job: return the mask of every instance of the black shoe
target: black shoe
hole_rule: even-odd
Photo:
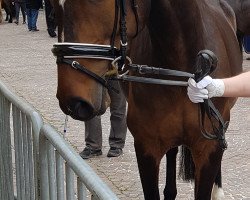
[[[50,36],[51,37],[53,38],[57,36],[56,32],[54,30],[50,30],[49,28],[48,33]]]
[[[15,21],[15,24],[18,25],[20,23],[17,21]]]
[[[111,147],[108,152],[107,157],[120,157],[118,156],[122,155],[123,152],[121,148]]]
[[[83,159],[87,159],[91,158],[95,156],[99,156],[102,155],[102,151],[100,150],[95,150],[88,148],[90,147],[85,147],[84,149],[80,154],[80,155]]]
[[[39,31],[40,30],[36,28],[37,29],[33,29],[30,31],[35,32]]]

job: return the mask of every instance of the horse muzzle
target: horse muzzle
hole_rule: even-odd
[[[85,100],[79,97],[74,97],[76,98],[71,98],[66,105],[59,100],[59,104],[61,109],[66,115],[70,115],[73,119],[82,121],[86,121],[92,119],[96,114],[94,107],[88,102]]]
[[[104,92],[102,96],[101,103],[98,107],[95,106],[86,100],[80,97],[73,97],[69,99],[68,100],[66,104],[59,100],[59,104],[61,109],[66,115],[70,115],[73,119],[83,121],[87,121],[91,119],[96,116],[104,114],[106,111],[107,107],[109,107],[110,103],[110,97]]]

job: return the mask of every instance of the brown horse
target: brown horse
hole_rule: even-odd
[[[235,13],[236,17],[237,28],[240,32],[245,34],[246,35],[250,35],[250,1],[248,0],[226,0],[233,9]]]
[[[84,121],[104,112],[107,107],[107,95],[106,88],[112,89],[104,79],[104,75],[113,74],[114,69],[109,66],[113,57],[118,58],[113,63],[117,64],[120,71],[126,71],[125,56],[132,58],[133,63],[144,64],[163,67],[192,73],[199,50],[208,49],[214,52],[218,58],[218,68],[213,72],[212,77],[228,77],[241,72],[242,60],[235,33],[234,12],[224,1],[189,0],[185,1],[179,0],[140,0],[136,1],[116,0],[112,1],[108,0],[96,1],[67,0],[65,1],[55,1],[55,6],[58,22],[59,41],[64,43],[55,45],[53,52],[58,56],[58,85],[57,96],[60,106],[64,113],[70,115],[75,119]],[[187,97],[185,87],[138,83],[131,82],[123,84],[128,103],[128,111],[127,118],[128,126],[134,138],[134,143],[140,175],[144,193],[145,199],[150,200],[160,199],[158,185],[159,167],[161,159],[165,155],[169,158],[175,158],[178,145],[185,145],[191,152],[195,167],[195,199],[210,200],[213,184],[220,173],[223,150],[217,140],[209,140],[203,137],[200,130],[198,106],[191,103]],[[171,160],[167,165],[167,178],[164,193],[165,199],[175,199],[176,195],[175,174],[175,161]],[[225,120],[230,121],[230,110],[234,104],[236,99],[228,98],[213,99],[213,101]],[[165,76],[157,75],[149,75],[129,71],[130,75],[136,75],[140,78],[144,77],[165,79]],[[205,126],[207,130],[212,131],[210,126],[206,119]],[[119,52],[113,47],[121,44]],[[101,45],[88,45],[92,43]],[[118,52],[122,57],[117,57]],[[78,43],[89,43],[84,45]]]
[[[242,47],[243,37],[247,35],[250,35],[250,1],[248,0],[226,0],[231,7],[232,7],[234,11],[236,16],[237,32],[237,36],[241,49]]]

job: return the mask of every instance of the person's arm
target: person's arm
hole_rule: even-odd
[[[215,97],[250,97],[250,71],[230,78],[220,79],[213,79],[209,76],[204,77],[200,82],[196,83],[191,77],[188,82],[188,95],[191,101],[195,103],[203,102],[204,100],[205,99]]]
[[[223,96],[226,97],[250,97],[250,71],[246,72],[234,77],[223,79],[221,80],[223,81],[225,86],[225,90]]]

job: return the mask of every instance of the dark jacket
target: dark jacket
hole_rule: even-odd
[[[29,9],[33,9],[40,10],[38,9],[43,8],[42,0],[26,0],[26,8]]]

